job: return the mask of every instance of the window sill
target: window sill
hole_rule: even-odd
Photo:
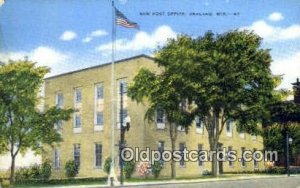
[[[156,126],[158,130],[161,129],[161,130],[165,129],[165,124],[163,123],[157,123]]]
[[[196,133],[199,134],[203,135],[204,133],[203,129],[199,128],[200,129],[196,128]]]
[[[73,128],[73,133],[77,134],[82,132],[82,128],[80,127],[78,128]]]
[[[94,131],[96,132],[103,131],[103,127],[105,126],[102,125],[94,125]]]

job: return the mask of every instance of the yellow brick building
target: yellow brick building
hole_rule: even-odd
[[[53,165],[53,177],[64,177],[64,166],[67,160],[75,159],[80,165],[79,177],[101,177],[106,176],[103,167],[105,159],[111,155],[111,138],[111,63],[101,65],[55,76],[45,79],[45,108],[55,105],[65,108],[73,108],[77,109],[72,118],[67,122],[58,122],[56,126],[58,130],[62,134],[63,140],[60,144],[53,148],[48,148],[44,157],[51,160]],[[138,104],[124,96],[124,112],[130,116],[131,120],[131,127],[129,132],[126,132],[126,145],[133,148],[138,147],[142,150],[148,147],[154,150],[163,148],[163,150],[171,150],[171,145],[169,135],[168,127],[162,119],[156,118],[157,122],[150,123],[144,120],[144,117],[147,107],[142,104]],[[119,104],[120,96],[117,88],[122,83],[130,83],[138,72],[143,67],[158,72],[160,71],[151,57],[145,55],[141,55],[130,58],[117,61],[115,65],[115,93],[117,104]],[[253,136],[246,134],[237,132],[234,124],[230,121],[222,133],[220,140],[222,147],[237,150],[239,156],[243,149],[248,150],[263,150],[263,139],[259,136]],[[183,131],[179,130],[176,149],[185,147],[189,150],[208,150],[209,148],[207,133],[200,120],[196,119],[187,134]],[[200,176],[204,170],[210,170],[211,166],[210,162],[199,162],[176,163],[176,171],[177,177],[192,176]],[[264,168],[263,162],[235,162],[229,163],[228,161],[222,163],[222,172],[245,171],[251,171]],[[116,118],[115,133],[115,143],[117,144],[120,138],[119,123],[120,118]],[[160,176],[170,176],[170,167],[169,162],[165,162]],[[118,146],[115,146],[116,166],[118,166]]]

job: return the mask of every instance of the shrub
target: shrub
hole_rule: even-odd
[[[76,165],[74,160],[70,160],[66,162],[65,168],[65,172],[66,176],[70,178],[74,177],[78,174],[79,170],[77,165]]]
[[[10,186],[10,181],[8,180],[3,180],[1,184],[3,188],[9,188]]]
[[[127,179],[131,178],[132,175],[135,169],[135,163],[132,159],[132,161],[125,161],[124,164],[124,174]]]
[[[108,175],[110,173],[110,169],[112,160],[111,157],[107,157],[104,164],[104,170]]]
[[[51,174],[51,165],[49,161],[46,161],[40,165],[38,165],[36,164],[30,167],[19,168],[16,172],[15,176],[16,180],[18,180],[35,179],[47,180],[50,178]]]
[[[16,185],[22,187],[44,187],[44,186],[41,185],[45,185],[45,187],[46,187],[55,187],[50,185],[60,185],[58,186],[66,185],[73,185],[84,184],[88,184],[92,182],[94,182],[98,184],[105,184],[107,180],[107,178],[106,177],[102,177],[100,178],[74,178],[56,179],[51,179],[44,181],[37,179],[28,179],[20,181],[16,181]],[[68,186],[70,187],[72,186]]]
[[[42,164],[41,169],[40,176],[41,176],[40,178],[44,180],[49,180],[50,177],[52,172],[52,167],[50,163],[50,161],[46,160],[48,161],[46,161]]]
[[[30,176],[30,168],[20,168],[16,170],[15,176],[16,180],[23,180],[32,178]]]
[[[151,171],[155,178],[158,178],[162,169],[162,166],[160,162],[156,161],[155,161],[153,165],[151,167]]]
[[[204,170],[202,173],[203,176],[207,176],[212,175],[212,172],[207,170]]]
[[[29,177],[32,179],[40,179],[41,173],[41,169],[40,165],[35,164],[35,165],[32,166],[29,170]]]

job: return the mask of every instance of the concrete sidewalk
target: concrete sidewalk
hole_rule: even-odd
[[[196,183],[207,182],[226,181],[244,180],[257,179],[262,179],[279,178],[277,177],[284,178],[289,178],[285,175],[240,175],[242,176],[232,177],[223,177],[209,178],[205,178],[201,179],[201,178],[196,179],[184,180],[175,180],[155,181],[149,181],[133,182],[125,182],[123,186],[115,186],[118,187],[140,187],[152,185],[157,185],[157,186],[161,185],[174,184],[183,184]],[[98,185],[80,185],[60,186],[54,186],[56,187],[51,186],[51,187],[56,188],[94,188],[98,187],[100,188],[109,187],[111,186],[100,184]],[[300,175],[291,175],[292,177],[296,176],[300,176]]]

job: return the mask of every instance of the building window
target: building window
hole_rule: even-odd
[[[81,126],[81,116],[79,114],[75,114],[75,121],[74,128],[80,128]]]
[[[226,121],[226,135],[230,137],[232,137],[233,129],[233,122],[231,120],[227,120],[229,121]]]
[[[227,154],[227,158],[229,166],[229,167],[233,167],[233,158],[231,157],[232,156]],[[232,146],[228,146],[228,152],[234,151],[233,150]]]
[[[74,161],[76,166],[79,167],[80,167],[80,144],[74,144],[74,155],[73,153],[74,157]]]
[[[240,138],[245,139],[245,132],[243,124],[240,128],[239,133]]]
[[[120,80],[119,85],[119,93],[122,94],[123,94],[127,93],[127,84],[126,80]],[[121,87],[122,84],[122,91],[120,91]]]
[[[102,145],[100,144],[95,144],[95,166],[96,168],[100,168],[102,165]]]
[[[164,110],[160,108],[158,110],[157,108],[157,113],[156,122],[159,123],[165,123],[164,120]]]
[[[54,153],[54,167],[55,169],[59,169],[60,167],[60,154],[59,150],[55,148]]]
[[[97,84],[96,87],[96,98],[99,99],[103,99],[104,97],[104,89],[102,84]]]
[[[103,121],[104,123],[103,118],[103,112],[97,112],[96,123],[96,125],[103,125],[104,124]]]
[[[56,106],[59,107],[63,107],[64,100],[63,95],[63,93],[59,92],[60,93],[56,93]]]
[[[245,147],[242,147],[241,150],[241,166],[244,167],[246,166],[246,163],[244,157]]]
[[[76,90],[75,88],[74,98],[75,96],[75,103],[81,103],[82,97],[82,93],[81,89],[77,88]]]
[[[185,165],[184,157],[184,153],[185,147],[186,149],[185,143],[180,143],[179,145],[179,149],[181,157],[181,159],[179,163],[181,167],[184,167]]]
[[[253,153],[255,157],[253,158],[254,168],[258,168],[258,160],[257,162],[256,158],[258,154],[257,153],[256,154],[257,150],[255,147],[253,150]]]
[[[165,119],[164,110],[162,108],[158,108],[156,111],[156,120],[157,128],[160,129],[164,129],[165,127]]]
[[[164,151],[164,143],[165,145],[164,141],[159,141],[158,146],[158,150],[160,153],[160,160],[159,161],[161,165],[164,165],[164,161],[162,156]]]
[[[204,126],[199,116],[196,116],[195,118],[196,128],[196,132],[202,134],[204,133]]]
[[[202,157],[203,145],[202,144],[198,144],[198,166],[203,166],[203,161],[201,155]]]
[[[62,120],[60,120],[56,122],[55,125],[55,129],[57,130],[61,130],[62,128]]]

